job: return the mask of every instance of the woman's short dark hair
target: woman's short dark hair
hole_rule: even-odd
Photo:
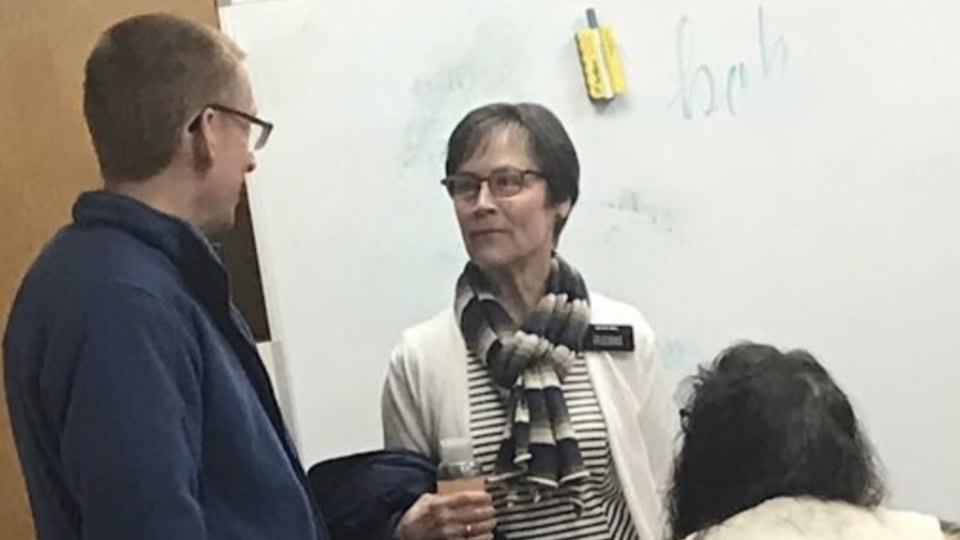
[[[881,504],[886,490],[871,446],[864,434],[848,398],[812,354],[799,349],[784,353],[769,345],[743,343],[725,350],[709,367],[702,368],[692,379],[691,393],[682,411],[684,444],[675,462],[668,506],[672,535],[675,540],[722,522],[769,499],[782,496],[803,496],[870,507]]]
[[[552,204],[567,202],[576,203],[579,196],[580,165],[574,145],[563,125],[554,113],[542,105],[534,103],[493,103],[471,110],[456,126],[448,140],[445,170],[447,176],[456,173],[465,162],[482,150],[492,133],[503,128],[518,128],[526,135],[531,157],[544,175],[548,190],[548,202]],[[563,223],[559,223],[554,236],[558,236]]]

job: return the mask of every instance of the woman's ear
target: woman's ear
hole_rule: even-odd
[[[553,244],[554,250],[558,246],[560,235],[565,226],[570,214],[572,210],[572,203],[570,200],[553,205],[556,211],[553,234]]]

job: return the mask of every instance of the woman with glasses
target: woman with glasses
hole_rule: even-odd
[[[699,540],[953,540],[960,540],[960,529],[929,516],[882,509],[886,491],[870,444],[863,431],[847,397],[813,356],[801,350],[784,353],[768,345],[742,344],[725,351],[715,362],[692,379],[692,391],[683,412],[683,446],[676,462],[668,505],[673,539]]]
[[[538,104],[491,104],[472,111],[456,126],[449,140],[443,189],[449,194],[468,258],[446,312],[405,332],[393,354],[383,396],[383,425],[386,446],[413,450],[438,461],[448,459],[441,450],[447,441],[468,440],[487,485],[485,492],[424,496],[400,519],[395,536],[401,540],[491,538],[494,527],[506,538],[551,539],[655,540],[662,537],[661,488],[668,476],[678,419],[669,384],[655,354],[654,334],[638,310],[592,291],[576,268],[557,253],[558,240],[579,196],[579,161],[571,140],[556,115]]]

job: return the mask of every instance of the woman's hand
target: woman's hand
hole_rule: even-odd
[[[471,491],[447,495],[423,494],[402,517],[396,529],[395,536],[396,540],[492,540],[495,521],[491,495],[482,491]]]

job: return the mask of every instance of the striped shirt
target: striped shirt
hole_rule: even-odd
[[[622,493],[609,447],[606,426],[595,391],[589,377],[585,358],[580,356],[562,386],[574,429],[577,434],[584,464],[591,476],[585,480],[583,501],[586,507],[578,519],[570,502],[561,497],[545,496],[535,503],[533,491],[523,488],[508,505],[506,485],[489,485],[494,501],[499,530],[510,540],[639,540]],[[471,437],[476,460],[485,475],[491,475],[506,423],[505,398],[478,357],[470,355],[468,374]]]

